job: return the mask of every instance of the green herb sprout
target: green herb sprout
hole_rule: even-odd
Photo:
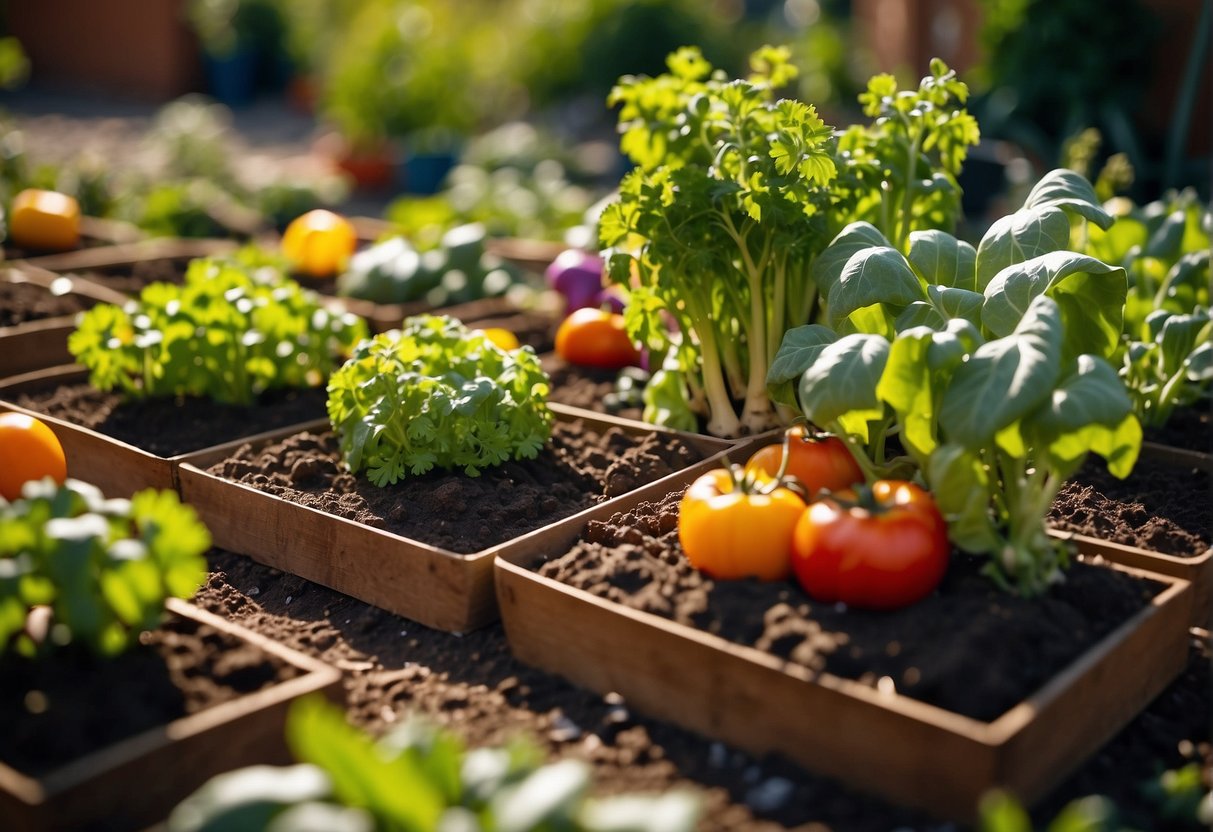
[[[548,439],[552,417],[545,404],[551,384],[532,348],[504,351],[482,334],[449,317],[426,315],[405,319],[401,330],[383,333],[359,344],[350,360],[329,379],[328,413],[351,471],[365,471],[372,482],[381,486],[395,483],[407,475],[420,475],[435,467],[461,469],[470,476],[511,459],[535,457]]]
[[[8,504],[0,498],[0,652],[11,650],[29,656],[68,644],[80,644],[101,655],[116,655],[134,644],[140,633],[158,626],[167,597],[190,598],[205,579],[207,568],[203,554],[210,544],[210,535],[189,506],[182,505],[172,491],[145,490],[128,499],[105,499],[94,486],[70,479],[59,487],[49,480],[26,484],[22,498]],[[50,626],[44,634],[33,632],[31,612],[37,608],[50,608]]]
[[[271,267],[258,268],[232,260],[207,258],[191,261],[182,287],[159,282],[145,288],[138,299],[123,307],[102,304],[85,313],[69,341],[70,352],[90,371],[90,382],[100,390],[119,390],[132,397],[199,396],[230,404],[249,405],[266,389],[318,387],[367,332],[365,323],[351,314],[329,311],[316,297]]]

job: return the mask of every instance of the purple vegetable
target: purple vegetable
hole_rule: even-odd
[[[566,314],[583,307],[594,307],[598,305],[600,294],[603,290],[602,283],[603,262],[598,256],[579,249],[569,249],[562,252],[548,267],[545,274],[548,285],[566,299]]]
[[[594,298],[592,303],[587,304],[596,308],[605,308],[614,313],[622,314],[625,307],[625,303],[618,289],[613,286],[601,289]]]

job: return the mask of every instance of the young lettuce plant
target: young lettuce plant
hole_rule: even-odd
[[[468,750],[457,736],[414,716],[378,740],[348,724],[342,711],[318,697],[305,697],[291,706],[286,727],[287,740],[297,764],[288,767],[255,766],[218,775],[189,796],[169,815],[168,832],[201,832],[205,830],[320,829],[338,832],[461,830],[581,830],[595,832],[691,832],[701,812],[700,797],[684,789],[657,796],[590,797],[591,775],[588,765],[571,759],[544,765],[542,751],[523,739],[504,746]]]
[[[1162,427],[1176,409],[1208,396],[1213,377],[1213,329],[1210,325],[1210,265],[1213,212],[1199,202],[1194,192],[1170,193],[1164,199],[1139,208],[1122,199],[1110,204],[1120,212],[1108,230],[1092,229],[1081,241],[1089,253],[1125,268],[1129,278],[1129,292],[1126,300],[1120,373],[1130,391],[1139,417],[1147,426]]]
[[[27,483],[21,498],[8,504],[0,497],[0,654],[11,650],[30,657],[70,644],[80,645],[104,657],[119,654],[134,644],[140,633],[158,626],[167,597],[190,598],[204,580],[208,569],[203,554],[210,544],[209,534],[190,507],[182,504],[172,491],[145,490],[128,499],[105,499],[94,486],[70,479],[59,487],[49,480]],[[49,610],[49,627],[35,627],[36,609]]]
[[[259,394],[271,389],[314,387],[322,384],[353,346],[368,335],[365,323],[352,314],[331,312],[312,294],[271,267],[256,267],[234,260],[208,258],[191,261],[183,286],[155,282],[144,289],[138,299],[124,306],[100,305],[83,314],[77,329],[69,338],[69,351],[90,373],[90,382],[101,391],[117,389],[134,398],[197,396],[228,404],[251,406]]]
[[[754,72],[747,80],[728,81],[693,49],[680,50],[669,58],[670,73],[654,78],[623,78],[609,99],[620,106],[621,149],[638,165],[622,182],[619,200],[606,207],[599,224],[601,244],[612,249],[608,268],[614,282],[634,285],[628,309],[628,331],[655,353],[672,352],[676,369],[663,367],[651,388],[649,413],[663,415],[683,426],[703,415],[710,433],[727,436],[764,430],[783,420],[766,393],[765,375],[787,329],[818,317],[818,293],[809,273],[815,258],[847,217],[878,215],[901,236],[920,225],[953,221],[960,201],[955,179],[967,145],[977,141],[976,123],[955,105],[967,92],[940,61],[917,91],[900,91],[887,75],[874,79],[864,104],[876,122],[836,137],[808,104],[774,98],[774,91],[796,76],[784,49],[765,47],[752,57]],[[672,335],[666,323],[672,318],[679,334]],[[684,391],[691,406],[679,405]],[[682,374],[675,383],[665,376]]]
[[[461,469],[470,476],[511,459],[535,457],[549,438],[552,417],[546,402],[551,383],[530,346],[514,350],[502,350],[483,333],[465,328],[458,320],[443,316],[424,315],[405,319],[402,329],[383,333],[359,344],[350,360],[331,376],[328,386],[328,415],[339,438],[347,466],[356,473],[365,469],[370,480],[380,486],[397,483],[403,476],[423,474],[434,467]]]

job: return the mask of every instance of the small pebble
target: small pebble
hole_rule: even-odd
[[[259,595],[261,591],[260,588],[255,586],[250,589],[247,594],[251,597],[255,597]]]
[[[285,604],[289,605],[293,600],[293,596],[292,595],[288,595],[285,599]]]
[[[758,812],[773,812],[783,807],[794,792],[794,784],[788,779],[781,777],[772,777],[746,792],[745,802],[749,807]]]
[[[548,733],[549,738],[556,742],[567,742],[578,739],[582,734],[582,729],[563,714],[558,714],[553,720],[552,726]]]

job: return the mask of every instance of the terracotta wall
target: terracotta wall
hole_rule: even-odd
[[[16,0],[7,4],[7,17],[10,33],[19,38],[30,58],[33,81],[111,92],[149,100],[167,100],[200,87],[201,71],[197,43],[184,18],[184,0]]]

